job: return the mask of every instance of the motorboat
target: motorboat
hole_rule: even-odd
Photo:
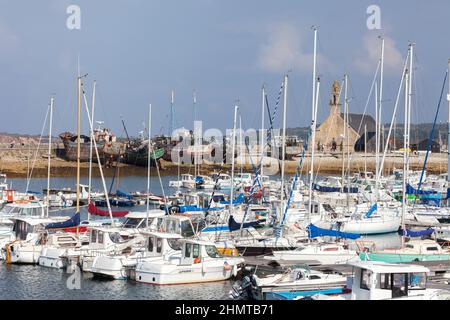
[[[242,267],[244,259],[237,257],[224,257],[218,251],[214,243],[191,239],[183,239],[181,251],[166,258],[153,261],[144,261],[136,266],[136,281],[152,284],[165,285],[196,283],[200,283],[226,280],[238,274]]]
[[[349,249],[348,244],[337,242],[339,243],[329,242],[315,242],[300,246],[294,250],[274,251],[271,256],[265,256],[264,258],[268,260],[274,260],[278,262],[302,263],[306,263],[309,265],[321,264],[327,265],[346,264],[352,261],[359,261],[360,259],[357,251]]]

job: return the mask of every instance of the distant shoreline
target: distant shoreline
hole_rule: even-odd
[[[341,175],[343,162],[341,155],[319,154],[315,154],[315,163],[314,168],[315,174],[324,175]],[[0,171],[5,174],[10,178],[26,178],[29,164],[26,160],[20,159],[0,159]],[[70,162],[57,158],[53,158],[51,164],[51,177],[75,177],[77,171],[76,162]],[[351,173],[362,172],[367,168],[367,171],[375,172],[375,157],[372,153],[365,158],[363,153],[356,153],[351,155],[350,168]],[[103,172],[106,177],[111,177],[116,174],[120,177],[133,176],[147,176],[147,168],[124,164],[120,164],[117,173],[115,167],[107,168],[103,167]],[[447,154],[435,154],[431,153],[429,157],[426,170],[431,174],[447,173]],[[391,173],[393,169],[403,169],[403,154],[390,154],[386,157],[383,174]],[[47,177],[47,160],[41,158],[36,160],[32,174],[32,178],[42,178]],[[204,164],[200,166],[200,174],[209,174],[220,171],[224,173],[229,173],[231,165],[222,165]],[[160,170],[161,176],[174,176],[178,175],[178,165],[167,161],[162,160]],[[410,170],[421,170],[425,157],[423,153],[419,155],[411,155],[410,160]],[[268,166],[265,159],[264,174],[271,175],[279,174],[280,162],[272,159],[272,165]],[[298,157],[285,162],[285,173],[288,175],[295,174],[299,161]],[[308,155],[303,161],[301,174],[308,174],[310,167],[310,159]],[[194,165],[181,165],[179,170],[181,174],[185,173],[194,174]],[[81,163],[80,174],[84,177],[88,176],[89,172],[89,163]],[[94,177],[100,177],[100,171],[96,163],[94,163],[92,172]],[[253,172],[251,165],[243,165],[243,171],[248,172]],[[158,176],[157,169],[153,167],[151,169],[151,176]],[[241,167],[238,162],[235,166],[235,172],[239,172]],[[347,167],[347,161],[344,166]]]

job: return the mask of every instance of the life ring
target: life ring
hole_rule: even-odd
[[[194,260],[194,264],[196,264],[200,263],[200,258],[195,258]]]

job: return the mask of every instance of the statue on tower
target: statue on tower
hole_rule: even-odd
[[[340,86],[340,85],[339,81],[335,80],[333,83],[332,88],[332,96],[330,101],[330,105],[334,106],[339,104]]]

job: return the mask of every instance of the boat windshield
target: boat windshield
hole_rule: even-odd
[[[9,206],[5,206],[1,211],[2,214],[8,214],[12,213],[10,214],[14,213],[13,210],[13,209],[17,209],[16,212],[18,212],[18,208],[17,207]]]
[[[426,289],[426,284],[427,280],[426,273],[412,273],[414,274],[409,274],[409,282],[408,289],[411,290],[422,290]]]
[[[167,241],[171,249],[178,251],[180,251],[182,247],[182,244],[179,239],[168,239]]]
[[[143,219],[139,218],[127,218],[125,222],[124,223],[123,228],[137,228]]]
[[[109,234],[110,240],[114,243],[119,243],[124,242],[124,240],[120,234],[116,232],[112,233]]]
[[[217,246],[211,245],[207,245],[205,246],[206,252],[211,258],[220,258],[221,256],[216,247]]]

